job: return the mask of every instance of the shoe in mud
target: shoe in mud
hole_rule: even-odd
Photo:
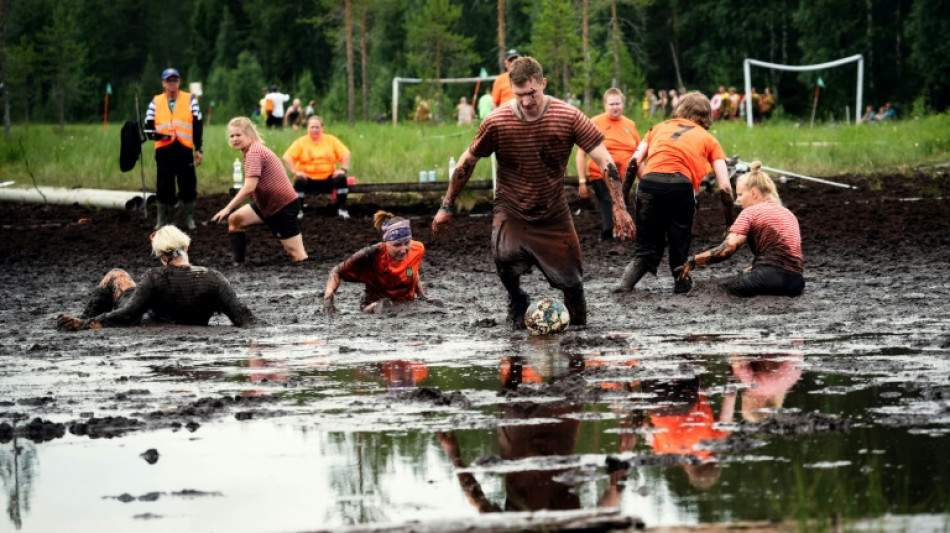
[[[346,220],[350,219],[350,215],[346,209],[339,209],[337,215]]]
[[[515,297],[509,299],[508,312],[506,322],[512,330],[526,330],[525,317],[529,304],[529,298],[526,293],[522,292]]]
[[[683,294],[687,293],[691,290],[692,286],[692,281],[691,276],[688,275],[683,278],[677,278],[674,283],[674,288],[673,290],[674,294]]]

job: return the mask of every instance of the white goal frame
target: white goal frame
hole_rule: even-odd
[[[392,101],[392,122],[393,126],[398,125],[398,110],[399,92],[400,84],[415,84],[427,82],[450,84],[455,83],[476,83],[480,81],[493,81],[499,76],[497,75],[482,77],[452,78],[429,79],[394,77],[392,81],[392,88],[393,92]],[[472,102],[473,107],[476,106],[476,102]]]
[[[855,124],[860,124],[862,109],[864,66],[863,54],[859,54],[829,62],[810,65],[785,65],[772,63],[746,58],[743,65],[746,98],[745,99],[747,123],[748,127],[753,127],[753,115],[751,93],[751,65],[772,69],[798,72],[818,70],[836,67],[853,62],[858,62],[855,116]]]

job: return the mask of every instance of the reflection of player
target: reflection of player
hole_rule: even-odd
[[[714,415],[706,395],[700,389],[700,380],[695,378],[686,380],[643,382],[644,391],[655,393],[654,401],[662,406],[649,412],[649,424],[660,431],[649,434],[648,439],[655,453],[688,456],[691,461],[681,464],[691,483],[696,488],[709,489],[718,479],[721,469],[711,450],[696,449],[701,442],[726,438],[731,432],[713,428],[714,423],[729,423],[733,421],[736,395],[733,391],[724,396],[718,419]]]
[[[399,360],[381,362],[377,366],[381,377],[386,381],[388,388],[405,388],[414,387],[421,381],[428,377],[428,369],[426,363]]]
[[[581,421],[569,415],[582,411],[584,404],[567,401],[555,401],[543,403],[523,402],[504,404],[498,412],[502,421],[498,429],[499,451],[504,461],[516,461],[530,457],[561,457],[574,455]],[[557,480],[567,469],[542,470],[521,470],[505,474],[506,501],[503,509],[488,499],[471,473],[457,473],[461,486],[472,505],[482,512],[554,510],[580,509],[580,499],[572,487]],[[541,381],[539,374],[529,366],[521,355],[503,358],[501,370],[503,389],[516,389],[524,383]],[[456,435],[450,432],[438,434],[439,442],[456,468],[465,468]],[[603,501],[614,503],[619,492],[617,483],[624,478],[625,472],[613,472]],[[583,357],[573,355],[568,363],[568,373],[573,374],[584,368]],[[514,422],[507,425],[504,420],[520,421],[533,419],[554,419],[556,421],[533,424]],[[562,376],[554,376],[552,380],[559,380]]]
[[[742,382],[750,387],[741,393],[741,408],[743,419],[752,422],[760,422],[771,415],[771,411],[782,407],[788,390],[800,379],[802,372],[801,366],[804,358],[802,354],[793,354],[742,356],[735,354],[730,357],[733,372]]]

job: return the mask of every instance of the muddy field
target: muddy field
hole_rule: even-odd
[[[583,249],[590,324],[544,340],[504,327],[505,299],[489,254],[490,206],[483,200],[457,219],[449,235],[434,243],[429,229],[436,198],[356,197],[350,221],[328,216],[329,205],[312,199],[302,226],[311,262],[289,266],[277,241],[259,227],[249,232],[248,264],[232,267],[225,227],[203,224],[192,232],[191,262],[222,271],[262,323],[252,329],[233,328],[219,315],[208,328],[158,326],[66,333],[54,329],[58,313],[79,314],[85,293],[113,266],[137,276],[158,262],[148,254],[152,222],[135,213],[70,206],[0,205],[0,263],[4,279],[0,310],[0,446],[9,522],[28,531],[56,530],[53,508],[24,505],[17,457],[54,455],[55,446],[115,437],[112,442],[135,442],[134,449],[113,448],[111,452],[160,469],[162,449],[181,434],[228,450],[227,432],[240,427],[241,437],[277,447],[276,427],[306,427],[317,435],[360,436],[359,450],[412,437],[439,460],[391,452],[396,456],[448,472],[448,481],[427,483],[472,504],[467,513],[414,501],[394,504],[398,491],[377,480],[372,505],[360,496],[360,511],[349,510],[340,495],[323,515],[280,521],[244,519],[225,528],[223,518],[247,502],[229,498],[227,476],[211,473],[198,488],[182,474],[162,495],[165,501],[187,499],[194,507],[180,513],[212,530],[293,531],[404,525],[416,520],[432,529],[508,527],[542,519],[516,513],[502,523],[479,512],[576,508],[587,514],[547,517],[552,523],[612,527],[642,523],[649,527],[692,527],[734,521],[770,529],[782,524],[876,519],[881,530],[895,530],[881,516],[903,515],[945,528],[950,469],[944,456],[950,428],[950,209],[950,177],[923,175],[828,178],[855,186],[851,190],[793,179],[779,186],[783,202],[800,218],[806,267],[806,293],[798,298],[764,297],[746,301],[726,295],[716,284],[751,262],[749,250],[694,274],[694,288],[688,295],[673,295],[670,276],[646,277],[629,296],[610,294],[632,252],[632,244],[599,241],[598,216],[592,204],[568,194]],[[776,496],[778,510],[722,511],[758,490],[739,474],[762,442],[821,443],[862,455],[854,427],[913,437],[907,445],[878,443],[914,481],[881,490],[886,504],[833,505],[808,511],[781,509],[789,496]],[[445,308],[420,307],[394,316],[367,316],[358,312],[359,288],[345,284],[338,293],[339,316],[321,316],[319,297],[331,266],[377,238],[370,216],[380,206],[413,219],[414,237],[428,246],[421,277],[430,295],[445,300]],[[698,455],[685,450],[671,456],[648,446],[661,423],[644,421],[680,404],[706,397],[717,413],[731,407],[735,393],[750,390],[740,360],[762,357],[794,374],[765,418],[737,407],[725,426],[732,433]],[[139,522],[88,522],[97,531],[177,527],[178,514],[113,508],[101,513]],[[702,194],[694,232],[694,252],[720,243],[725,228],[710,196]],[[651,478],[634,470],[678,466],[690,476],[668,482],[680,513],[660,512]],[[147,501],[151,489],[127,480],[127,488],[93,490],[95,502]],[[722,489],[720,499],[703,483],[700,464],[710,464],[710,452],[727,468],[708,483]],[[198,218],[205,221],[227,201],[223,196],[198,199]],[[555,294],[536,272],[525,280],[532,298]],[[510,504],[518,492],[547,494],[547,504],[526,496],[520,506]],[[530,461],[535,457],[562,457],[556,467]],[[262,476],[256,483],[268,490],[281,482]],[[670,381],[693,389],[670,396]],[[76,498],[86,490],[80,482],[71,489]],[[578,490],[590,481],[595,497]]]

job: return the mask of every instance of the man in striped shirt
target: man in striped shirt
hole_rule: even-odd
[[[514,329],[524,329],[524,316],[530,297],[521,289],[520,278],[537,266],[551,286],[564,291],[564,301],[574,325],[586,325],[587,313],[582,276],[582,260],[579,243],[564,192],[565,170],[575,143],[585,150],[608,178],[616,233],[623,240],[633,239],[636,231],[622,198],[620,175],[603,142],[604,136],[594,124],[578,110],[562,101],[544,94],[546,83],[540,64],[529,56],[513,61],[510,72],[514,98],[491,113],[482,123],[471,145],[460,157],[442,204],[433,221],[433,234],[437,239],[442,229],[450,225],[458,196],[471,176],[479,159],[495,154],[498,167],[492,235],[492,249],[498,275],[509,296],[508,323]]]

